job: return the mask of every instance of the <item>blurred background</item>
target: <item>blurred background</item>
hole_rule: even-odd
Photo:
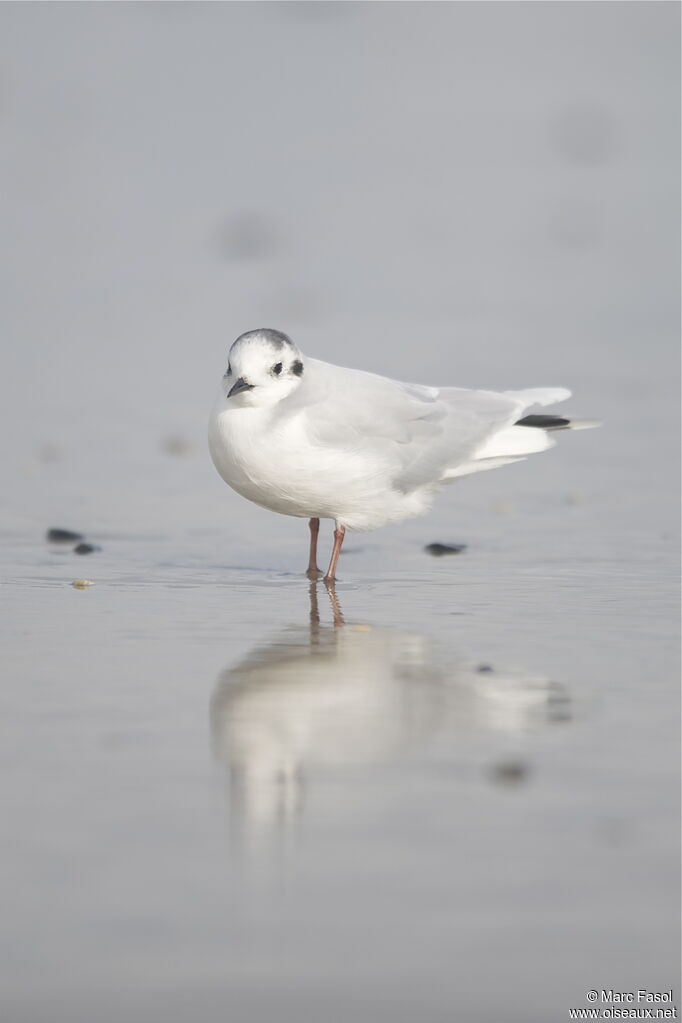
[[[8,908],[4,933],[11,1021],[153,1019],[248,1019],[562,1021],[590,987],[674,986],[677,959],[677,541],[680,222],[679,5],[672,3],[194,3],[0,5],[0,106],[3,332],[2,352],[3,570],[9,671],[5,691]],[[350,541],[339,591],[347,621],[379,631],[375,640],[339,639],[329,607],[322,634],[310,630],[304,524],[249,506],[221,483],[206,454],[205,425],[234,338],[260,325],[285,330],[308,355],[416,382],[505,389],[555,384],[573,388],[568,413],[605,420],[603,430],[566,437],[553,453],[452,487],[432,516]],[[229,817],[255,841],[302,816],[296,855],[244,881],[245,861],[226,837]],[[75,528],[103,549],[84,559],[43,541],[48,526]],[[429,559],[422,547],[432,541],[467,543],[462,558]],[[481,692],[488,661],[505,664],[502,682]],[[357,693],[383,679],[370,708]],[[86,594],[68,586],[81,575],[96,583]]]
[[[108,465],[134,458],[152,459],[166,435],[203,447],[206,416],[232,340],[246,329],[269,325],[286,331],[311,355],[420,382],[508,388],[558,382],[578,387],[576,411],[596,416],[614,391],[629,415],[644,402],[648,421],[673,394],[678,311],[678,49],[676,4],[464,3],[411,4],[333,3],[3,4],[2,80],[5,369],[3,410],[12,428],[3,432],[10,464],[57,452],[92,473],[91,452]],[[203,458],[215,505],[226,499]],[[17,516],[30,510],[15,499]]]

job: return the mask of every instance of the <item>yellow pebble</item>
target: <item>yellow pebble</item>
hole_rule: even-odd
[[[72,586],[77,589],[85,589],[93,585],[93,581],[86,579],[76,579],[72,581]]]

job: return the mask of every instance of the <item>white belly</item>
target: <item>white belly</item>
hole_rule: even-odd
[[[396,491],[377,467],[363,453],[331,448],[321,449],[310,444],[300,417],[293,417],[273,428],[269,408],[226,408],[224,400],[219,399],[209,421],[209,449],[217,470],[226,483],[245,498],[272,511],[298,517],[335,519],[351,529],[372,529],[387,523],[420,514],[430,506],[432,494],[426,487],[407,495]]]

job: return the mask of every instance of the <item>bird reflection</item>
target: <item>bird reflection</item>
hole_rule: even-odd
[[[424,636],[387,627],[345,623],[336,590],[327,588],[333,624],[321,625],[316,582],[310,586],[310,620],[308,626],[289,629],[272,642],[255,648],[243,661],[224,670],[218,678],[210,709],[213,748],[216,757],[229,765],[230,807],[234,835],[254,847],[291,834],[303,808],[306,783],[311,773],[324,768],[347,768],[395,759],[438,738],[482,730],[518,734],[546,721],[565,720],[570,715],[566,691],[545,679],[501,672],[488,665],[444,661],[432,640]]]

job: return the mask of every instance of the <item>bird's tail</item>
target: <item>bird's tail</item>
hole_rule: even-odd
[[[601,426],[600,421],[544,414],[529,414],[495,433],[480,447],[469,461],[450,470],[442,477],[445,481],[476,472],[491,469],[526,458],[530,454],[541,452],[555,445],[555,441],[551,434],[559,430],[578,430]],[[520,391],[504,392],[523,403],[526,407],[530,405],[548,405],[568,398],[571,392],[563,388],[539,388]]]

